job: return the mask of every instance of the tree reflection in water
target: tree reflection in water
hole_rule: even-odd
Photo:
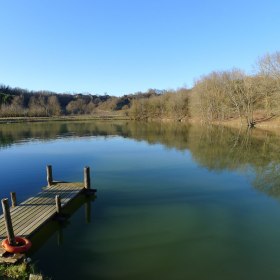
[[[150,144],[161,144],[168,148],[182,151],[189,150],[194,160],[202,166],[207,168],[212,171],[217,171],[228,170],[242,172],[250,169],[256,174],[253,183],[255,188],[272,196],[278,197],[280,193],[280,138],[274,133],[256,129],[236,129],[219,126],[207,126],[193,125],[181,123],[157,123],[139,122],[119,121],[115,122],[99,121],[88,121],[84,122],[57,122],[6,124],[0,125],[0,149],[4,149],[14,144],[24,141],[46,141],[61,138],[100,136],[106,137],[117,136],[134,139],[138,141],[145,141]]]

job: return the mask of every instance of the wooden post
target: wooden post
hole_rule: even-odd
[[[51,165],[47,165],[47,179],[48,187],[50,187],[52,185],[53,181],[52,171],[52,167]]]
[[[10,195],[11,195],[12,207],[16,207],[17,203],[16,198],[16,193],[15,192],[11,192]]]
[[[61,214],[62,213],[61,200],[60,195],[56,195],[55,197],[56,207],[57,214]]]
[[[89,190],[91,188],[90,179],[90,169],[89,167],[85,167],[84,170],[84,188]]]
[[[10,210],[8,200],[7,198],[1,200],[2,204],[3,214],[5,221],[6,228],[8,240],[10,245],[14,246],[16,245],[14,233],[10,212]]]

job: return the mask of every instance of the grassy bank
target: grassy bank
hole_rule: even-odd
[[[28,264],[22,263],[23,264],[13,265],[0,265],[0,279],[17,279],[24,280],[29,278],[29,274],[33,272],[33,269]]]
[[[117,115],[111,116],[102,116],[82,115],[76,115],[74,116],[67,116],[47,117],[10,117],[0,118],[0,123],[7,123],[36,122],[58,121],[78,121],[97,120],[129,120],[129,118],[125,116],[115,116]]]

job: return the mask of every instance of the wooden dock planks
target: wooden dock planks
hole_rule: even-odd
[[[84,184],[81,182],[75,183],[57,182],[48,187],[44,188],[41,192],[18,205],[10,210],[14,232],[16,236],[26,237],[30,237],[34,233],[53,217],[56,213],[56,209],[55,196],[59,195],[61,199],[61,204],[62,208],[84,190]],[[5,225],[3,214],[0,217],[0,240],[5,239],[7,235]]]

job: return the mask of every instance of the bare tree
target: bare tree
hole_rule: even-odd
[[[279,85],[280,83],[280,52],[276,52],[272,54],[267,54],[264,56],[258,59],[257,64],[258,70],[260,74],[264,76],[268,76],[278,81]]]
[[[45,96],[41,95],[35,95],[31,97],[28,105],[29,109],[29,115],[32,116],[48,116],[48,109],[46,100]]]
[[[79,98],[80,99],[74,100],[76,101],[72,101],[67,105],[66,109],[68,113],[73,114],[84,114],[86,109],[86,105],[87,105],[85,101],[84,100]]]
[[[58,99],[57,96],[53,95],[52,95],[48,97],[46,106],[47,108],[48,114],[52,116],[59,116],[61,113],[61,107]]]
[[[268,54],[258,59],[256,64],[257,72],[260,81],[259,85],[261,89],[264,96],[264,106],[266,111],[266,115],[269,116],[279,115],[280,111],[280,52],[276,52],[272,54]]]

